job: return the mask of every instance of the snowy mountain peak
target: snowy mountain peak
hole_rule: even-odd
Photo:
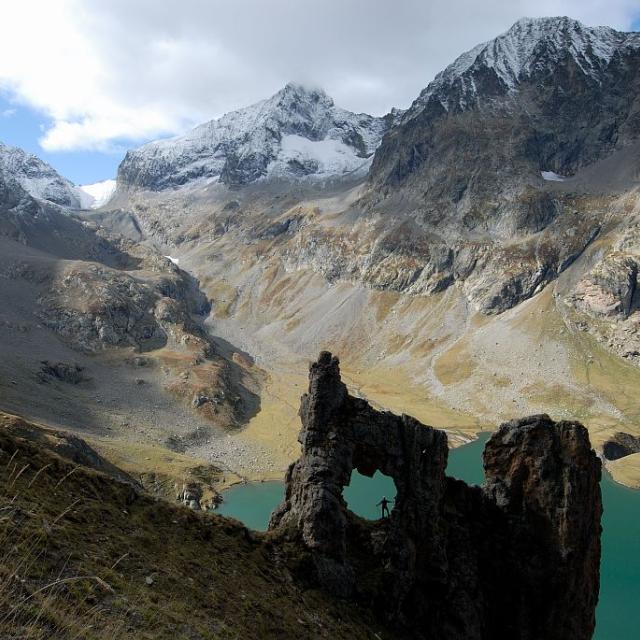
[[[446,110],[467,108],[483,95],[500,95],[517,91],[522,82],[534,77],[552,73],[558,65],[570,59],[584,75],[596,81],[611,61],[617,51],[628,48],[640,48],[640,33],[623,33],[608,27],[588,27],[576,20],[566,17],[545,17],[541,18],[522,18],[504,33],[492,40],[478,45],[458,58],[435,78],[419,96],[405,116],[405,121],[415,116],[432,100],[439,102]]]
[[[82,208],[81,196],[77,188],[70,181],[63,177],[48,164],[36,156],[18,148],[9,146],[0,142],[0,171],[17,182],[31,196],[41,200],[45,200],[64,207],[75,208]]]
[[[323,89],[316,87],[309,87],[299,83],[289,82],[271,98],[283,106],[289,106],[294,107],[299,104],[310,101],[320,103],[326,108],[330,108],[334,106],[334,101]]]
[[[198,179],[223,182],[227,184],[244,184],[267,178],[318,180],[334,179],[366,172],[372,155],[389,125],[385,119],[350,112],[335,106],[333,99],[320,89],[306,87],[296,83],[289,83],[270,98],[201,125],[183,136],[150,143],[128,153],[118,171],[119,184],[154,189],[176,187]]]

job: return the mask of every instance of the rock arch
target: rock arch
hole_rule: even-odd
[[[599,486],[600,463],[591,448],[586,429],[577,423],[555,423],[546,416],[534,416],[502,425],[484,448],[486,481],[482,489],[445,476],[448,452],[447,435],[412,418],[373,409],[365,400],[350,396],[341,380],[338,359],[324,351],[310,369],[308,393],[302,397],[300,410],[302,457],[287,470],[284,502],[272,513],[270,527],[300,540],[311,553],[317,581],[330,592],[367,603],[388,623],[410,632],[413,638],[465,639],[588,640],[594,629],[599,580],[601,498]],[[354,469],[368,476],[378,470],[393,478],[398,491],[390,519],[366,526],[349,511],[341,494]]]

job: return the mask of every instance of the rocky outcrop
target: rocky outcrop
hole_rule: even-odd
[[[596,261],[587,272],[583,274],[572,291],[566,297],[567,303],[580,314],[579,328],[586,331],[611,350],[636,365],[640,364],[640,289],[639,285],[640,263],[640,225],[637,221],[628,226],[620,236]]]
[[[132,346],[143,352],[164,346],[171,335],[177,342],[200,341],[205,349],[210,348],[206,335],[191,316],[207,314],[210,305],[193,278],[166,259],[150,256],[144,270],[127,271],[110,268],[106,265],[81,263],[69,266],[56,275],[50,291],[40,298],[42,322],[66,339],[76,348],[88,351],[98,351],[111,346]]]
[[[34,424],[25,420],[21,417],[5,413],[0,411],[0,437],[8,436],[19,441],[35,443],[63,458],[72,462],[104,473],[137,489],[142,489],[140,483],[131,476],[114,465],[104,458],[82,439],[72,434]]]
[[[340,378],[339,361],[324,351],[310,369],[309,390],[300,403],[302,457],[287,470],[285,499],[272,515],[270,528],[302,541],[312,555],[315,581],[336,594],[368,604],[385,621],[417,638],[462,639],[508,638],[558,640],[591,638],[599,585],[600,533],[600,463],[590,446],[586,428],[575,422],[554,422],[547,416],[534,416],[502,425],[485,447],[486,485],[474,488],[446,476],[448,450],[446,433],[423,425],[411,417],[376,411],[365,400],[350,396]],[[354,470],[370,476],[378,470],[392,477],[398,491],[390,518],[373,523],[362,520],[349,511],[341,494]]]
[[[38,378],[40,382],[45,383],[51,380],[58,380],[65,383],[77,385],[82,382],[85,378],[82,373],[84,368],[76,364],[71,364],[62,362],[54,363],[47,361],[42,361],[40,370],[38,373]]]
[[[616,320],[625,320],[640,308],[640,301],[638,297],[638,277],[640,269],[640,226],[635,225],[629,227],[619,241],[607,251],[588,273],[586,273],[577,285],[572,297],[572,302],[576,308],[595,317]]]
[[[202,488],[200,484],[193,482],[183,484],[182,490],[178,495],[176,499],[186,506],[194,510],[198,511],[202,510],[201,501],[203,494]]]
[[[616,460],[640,452],[640,438],[624,432],[617,432],[610,438],[603,443],[603,455],[606,460]]]

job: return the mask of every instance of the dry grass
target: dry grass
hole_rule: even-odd
[[[307,376],[281,371],[270,371],[261,390],[261,410],[247,425],[242,432],[242,438],[258,443],[268,449],[272,455],[277,469],[273,474],[258,473],[250,467],[240,470],[244,477],[251,479],[281,479],[288,464],[299,456],[300,446],[297,439],[300,428],[298,413],[300,398],[307,388]]]
[[[640,489],[640,453],[636,453],[617,460],[606,463],[607,469],[611,474],[615,481],[625,485],[636,489]]]
[[[476,367],[473,357],[469,351],[467,342],[462,338],[435,360],[434,369],[438,378],[444,385],[448,385],[463,381],[471,377],[475,371]]]
[[[196,458],[172,451],[164,447],[113,439],[87,438],[87,440],[96,451],[116,466],[140,481],[147,490],[157,495],[173,497],[184,483],[196,481],[202,483],[204,491],[203,499],[207,499],[216,491],[241,480],[236,474],[219,469],[205,460]]]
[[[230,317],[232,309],[237,300],[238,295],[237,290],[226,282],[222,280],[210,278],[203,278],[200,283],[202,289],[206,292],[208,297],[212,300],[214,317],[223,318]]]
[[[474,433],[484,428],[473,416],[454,410],[429,394],[428,390],[416,383],[401,368],[389,368],[382,366],[373,368],[353,370],[347,366],[342,366],[343,378],[350,388],[367,399],[379,408],[384,408],[399,414],[409,414],[425,424],[443,428],[455,428]]]
[[[359,640],[390,637],[367,613],[295,582],[290,571],[304,561],[300,551],[283,547],[272,536],[251,534],[239,523],[214,515],[199,513],[139,493],[101,473],[78,466],[39,445],[0,429],[0,637],[7,640],[135,640],[146,639],[260,640],[272,638],[330,638]]]

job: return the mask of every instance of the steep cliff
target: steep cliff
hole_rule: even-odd
[[[532,296],[563,272],[602,230],[608,202],[588,197],[623,192],[637,184],[635,168],[640,126],[639,82],[640,33],[621,33],[606,27],[591,28],[569,18],[522,19],[504,34],[463,54],[429,83],[397,125],[386,134],[374,158],[369,176],[370,190],[365,200],[372,211],[397,217],[397,224],[412,228],[412,246],[426,245],[427,250],[415,250],[396,242],[395,253],[414,269],[411,288],[432,292],[459,281],[474,304],[487,313],[501,312]],[[604,165],[584,176],[585,170],[616,156],[618,169]]]

